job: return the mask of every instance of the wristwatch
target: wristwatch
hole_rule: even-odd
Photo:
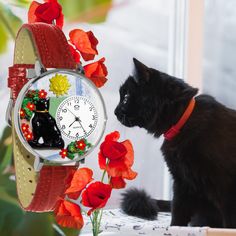
[[[59,197],[63,196],[66,186],[65,182],[68,175],[78,168],[79,163],[83,162],[86,156],[92,152],[101,139],[105,128],[107,117],[103,98],[95,85],[83,75],[81,67],[76,64],[71,54],[67,40],[63,33],[57,26],[43,23],[36,23],[32,24],[24,24],[18,32],[15,45],[13,66],[9,68],[8,86],[11,90],[11,96],[6,115],[8,123],[12,126],[13,148],[16,177],[17,191],[20,204],[24,210],[39,212],[52,211]]]

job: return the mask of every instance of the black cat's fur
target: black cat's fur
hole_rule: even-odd
[[[166,212],[170,212],[171,208],[170,201],[152,199],[144,190],[140,190],[135,188],[131,188],[122,194],[121,208],[126,214],[139,217],[150,220],[155,220],[159,211]]]
[[[165,140],[161,148],[164,157],[174,181],[172,207],[172,218],[171,225],[186,226],[189,224],[196,226],[203,226],[236,228],[236,111],[228,108],[218,102],[212,97],[204,94],[196,96],[198,90],[188,85],[184,81],[168,75],[157,70],[149,68],[134,58],[135,72],[134,76],[130,76],[120,88],[120,102],[115,110],[115,114],[121,123],[129,127],[138,126],[145,129],[156,137],[158,137],[164,133],[180,119],[191,99],[195,96],[196,104],[192,114],[183,127],[178,135],[170,141]]]
[[[36,110],[31,121],[32,127],[33,136],[33,140],[28,142],[30,145],[35,148],[60,148],[60,149],[64,148],[64,142],[61,136],[61,133],[56,124],[56,122],[54,118],[50,115],[49,110],[49,99],[40,99],[36,104]],[[41,137],[43,140],[42,144],[39,142]]]

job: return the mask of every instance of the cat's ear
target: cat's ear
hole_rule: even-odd
[[[133,58],[134,66],[135,66],[134,71],[134,80],[138,83],[140,84],[149,82],[150,78],[150,69],[145,65],[139,61],[135,58]]]

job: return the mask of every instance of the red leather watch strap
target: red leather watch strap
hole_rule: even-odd
[[[74,69],[76,68],[76,64],[70,51],[68,43],[64,34],[57,26],[49,24],[43,23],[36,23],[34,24],[26,24],[22,26],[23,29],[27,29],[32,35],[35,42],[36,50],[41,61],[43,65],[47,68],[61,68]]]
[[[65,181],[67,177],[75,167],[73,166],[44,166],[40,172],[40,174],[34,197],[31,203],[25,210],[30,211],[38,212],[53,211],[56,203],[59,197],[63,197],[65,190],[66,186]]]
[[[19,31],[17,37],[16,41],[15,52],[14,65],[9,68],[8,87],[11,88],[12,96],[13,100],[15,101],[21,89],[28,80],[26,77],[26,69],[34,68],[35,58],[36,59],[40,60],[45,68],[57,68],[76,69],[76,62],[71,54],[67,40],[65,36],[61,30],[56,26],[43,23],[36,23],[34,24],[24,24]],[[32,39],[31,41],[34,45],[35,56],[32,60],[32,64],[29,64],[24,61],[25,56],[27,53],[27,47],[30,45],[27,45],[26,37],[21,38],[19,36],[26,29],[30,35]],[[18,38],[22,41],[20,45],[17,40]]]
[[[9,68],[8,86],[12,89],[12,98],[16,99],[20,90],[28,80],[26,77],[26,69],[33,68],[36,60],[39,60],[46,68],[76,69],[76,64],[71,54],[66,38],[61,30],[56,26],[43,23],[36,23],[34,24],[26,24],[19,30],[16,41],[14,60],[14,66]],[[51,211],[54,209],[57,199],[64,194],[65,186],[65,180],[70,171],[76,168],[75,166],[44,166],[39,173],[36,173],[33,166],[34,158],[23,146],[15,135],[14,126],[13,129],[13,137],[14,157],[17,175],[16,177],[18,194],[23,208],[28,211],[34,211],[38,212]],[[31,187],[36,185],[36,188]]]
[[[34,65],[30,64],[17,64],[9,68],[8,86],[11,89],[12,97],[14,101],[15,101],[18,95],[18,94],[22,88],[28,81],[28,80],[26,77],[26,69],[29,69],[34,67]]]

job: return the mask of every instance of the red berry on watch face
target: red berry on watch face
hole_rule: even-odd
[[[43,89],[39,91],[39,95],[38,93],[40,99],[42,99],[46,98],[47,94],[47,92]]]
[[[21,128],[23,133],[30,131],[29,130],[29,125],[25,123],[22,123]]]
[[[86,146],[86,144],[84,140],[83,139],[76,142],[76,147],[81,150],[84,150]]]
[[[20,117],[21,119],[25,118],[25,112],[22,108],[20,111]]]
[[[60,153],[59,153],[63,159],[67,156],[68,152],[67,149],[61,149]]]
[[[33,136],[32,132],[28,131],[24,133],[25,138],[28,142],[29,141],[33,140]]]
[[[26,107],[30,110],[33,111],[35,109],[35,105],[33,103],[29,102],[28,102]]]

